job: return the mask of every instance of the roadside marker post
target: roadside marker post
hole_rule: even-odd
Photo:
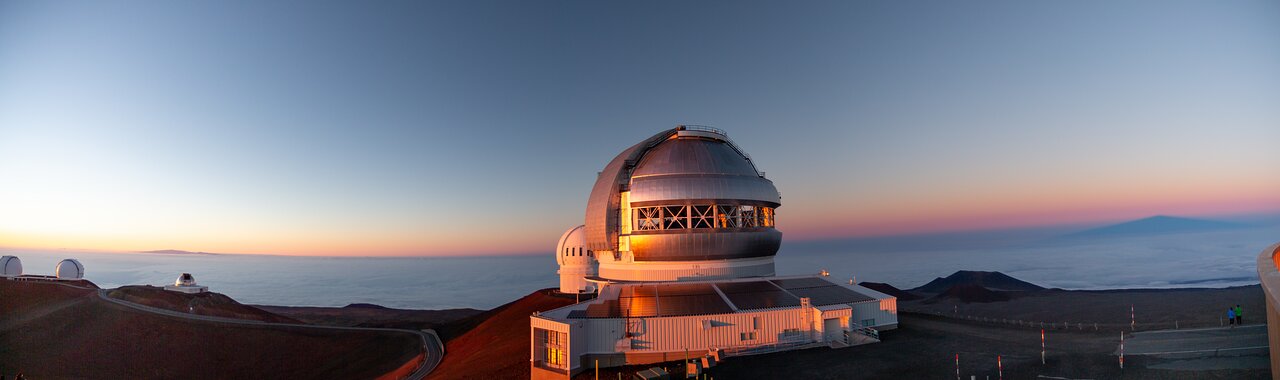
[[[958,380],[960,380],[960,373],[958,353],[956,355],[955,353],[955,358],[956,378]]]
[[[1133,306],[1131,303],[1131,331],[1136,331],[1136,319]]]
[[[1042,356],[1042,365],[1046,364],[1045,363],[1045,330],[1041,328],[1042,353],[1041,358]]]
[[[998,378],[999,380],[1003,380],[1002,360],[1000,355],[998,355],[997,358],[998,374]]]
[[[1124,369],[1124,334],[1125,333],[1121,332],[1120,341],[1120,346],[1119,365],[1120,369]]]

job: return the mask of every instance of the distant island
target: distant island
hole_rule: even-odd
[[[196,252],[181,250],[166,249],[162,250],[139,251],[139,253],[165,254],[180,255],[217,255],[216,253],[200,252]]]
[[[1248,225],[1229,222],[1159,215],[1137,220],[1095,228],[1066,235],[1065,238],[1099,238],[1162,234],[1201,232],[1216,231],[1248,227]]]

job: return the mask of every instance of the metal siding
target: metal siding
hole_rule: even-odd
[[[633,204],[643,202],[669,201],[676,202],[693,199],[711,199],[757,201],[763,202],[768,205],[776,206],[782,203],[775,185],[769,180],[756,176],[689,175],[664,175],[632,179],[630,190],[632,194],[630,200]]]
[[[607,164],[598,176],[589,197],[584,221],[587,248],[597,251],[612,251],[617,249],[619,207],[621,202],[619,193],[622,189],[622,185],[629,182],[629,165],[633,165],[649,148],[676,133],[676,129],[671,129],[659,133],[623,151]]]
[[[643,321],[644,333],[634,338],[646,343],[644,348],[629,352],[677,352],[689,349],[691,353],[697,353],[712,348],[726,348],[742,346],[753,346],[777,343],[784,329],[793,328],[804,330],[803,311],[799,307],[791,309],[703,316],[665,317],[635,319]],[[607,337],[611,331],[610,326],[622,327],[623,319],[591,319],[587,324],[586,334],[591,341],[588,345],[589,353],[605,353],[614,351],[616,341],[622,337],[621,329],[611,339]],[[731,324],[704,329],[702,323],[703,319]],[[740,333],[756,331],[756,340],[740,341]],[[752,329],[752,317],[760,317],[760,329]]]
[[[776,229],[768,228],[759,231],[747,232],[704,232],[657,234],[634,234],[630,236],[631,251],[637,261],[680,261],[733,259],[772,256],[776,254],[781,245],[782,233]]]
[[[876,322],[876,326],[866,326],[873,327],[897,323],[896,306],[896,299],[887,299],[885,300],[879,300],[862,302],[853,305],[852,321],[860,324],[862,320],[875,318]]]
[[[653,175],[680,174],[710,174],[752,176],[759,176],[758,171],[750,161],[726,142],[696,137],[680,137],[680,138],[668,140],[646,152],[635,168],[632,177],[637,178]]]

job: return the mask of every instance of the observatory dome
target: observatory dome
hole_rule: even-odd
[[[55,274],[57,279],[82,279],[84,275],[84,267],[77,259],[65,259],[57,264]]]
[[[613,159],[598,176],[588,201],[584,226],[586,248],[599,254],[601,276],[609,279],[656,280],[702,277],[727,277],[773,275],[773,258],[781,243],[781,232],[775,228],[774,210],[781,205],[781,197],[774,184],[759,171],[750,157],[720,130],[708,127],[681,126],[659,133],[625,150]],[[668,273],[654,276],[640,275],[635,271],[664,271]]]
[[[7,277],[15,277],[23,275],[23,270],[21,262],[19,258],[15,256],[4,256],[0,258],[0,276]]]
[[[580,225],[566,231],[558,241],[556,252],[557,262],[560,267],[558,272],[561,277],[560,292],[565,293],[583,293],[595,291],[594,284],[586,282],[585,277],[596,275],[597,271],[594,251],[585,248],[585,239],[584,226]]]
[[[580,225],[567,230],[561,237],[557,245],[557,261],[559,265],[587,264],[592,261],[593,252],[586,250],[585,245],[585,235],[583,231],[584,226]]]
[[[194,278],[191,274],[187,273],[182,273],[175,281],[174,286],[196,286],[197,284]]]

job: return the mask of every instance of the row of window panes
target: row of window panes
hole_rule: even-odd
[[[562,254],[565,256],[584,256],[584,249],[581,247],[572,248],[568,247],[564,247]],[[589,250],[585,250],[585,255],[589,257],[593,257],[593,251]]]
[[[757,206],[741,205],[673,205],[662,206],[636,207],[632,209],[634,230],[661,230],[717,228],[723,229],[761,227],[775,227],[775,221],[774,208]]]
[[[566,345],[567,334],[565,333],[541,329],[536,329],[536,333],[541,334],[541,340],[545,341],[544,353],[545,357],[545,362],[548,366],[560,368],[567,368],[567,354],[563,347]]]

